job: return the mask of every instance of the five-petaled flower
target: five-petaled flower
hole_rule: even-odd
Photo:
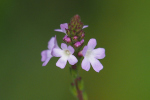
[[[92,65],[93,69],[97,72],[99,72],[102,68],[103,70],[103,65],[101,64],[99,60],[96,59],[103,59],[105,56],[105,49],[104,48],[100,48],[94,49],[95,48],[97,44],[96,39],[90,39],[87,45],[88,46],[86,46],[83,48],[82,53],[84,57],[84,58],[81,65],[84,70],[89,71],[90,67],[90,63]]]
[[[46,66],[50,59],[53,57],[51,53],[53,52],[51,51],[55,48],[59,48],[58,47],[56,39],[56,35],[55,37],[52,37],[48,43],[48,50],[43,50],[41,53],[41,57],[42,55],[41,61],[45,63],[42,64],[42,66]]]
[[[68,23],[62,23],[64,24],[60,24],[60,28],[62,29],[55,29],[54,31],[62,32],[66,34],[66,29],[68,29]],[[87,26],[89,25],[84,25],[82,29],[89,27]]]
[[[57,66],[63,69],[66,65],[66,64],[68,60],[69,64],[73,65],[77,63],[78,62],[77,58],[73,55],[72,55],[74,52],[74,48],[71,46],[66,47],[68,46],[65,44],[65,43],[61,43],[61,48],[63,49],[58,48],[54,48],[52,54],[54,55],[52,56],[59,57],[60,57],[56,64],[56,66]]]

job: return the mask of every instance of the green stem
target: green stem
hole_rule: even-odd
[[[71,91],[73,91],[74,94],[75,92],[75,96],[79,99],[77,100],[84,100],[83,97],[83,82],[81,78],[82,77],[79,77],[78,73],[78,69],[76,65],[72,65],[70,69],[73,80],[72,84],[73,82],[73,89],[75,89]]]
[[[78,100],[83,100],[83,97],[82,92],[83,91],[79,90],[78,83],[78,78],[75,79],[75,84],[77,91],[77,96]]]

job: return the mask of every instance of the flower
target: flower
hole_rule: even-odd
[[[68,29],[68,23],[62,23],[64,24],[60,24],[60,28],[62,29],[56,29],[53,31],[56,31],[66,33],[66,30],[64,29]]]
[[[55,48],[59,48],[58,47],[56,39],[56,35],[55,37],[52,37],[48,43],[48,50],[43,50],[41,53],[41,57],[42,55],[41,61],[45,63],[42,64],[42,66],[46,66],[50,59],[53,57],[51,53],[53,52],[51,51]]]
[[[68,46],[64,43],[62,43],[61,46],[62,49],[58,48],[54,48],[52,54],[54,55],[52,56],[59,57],[60,57],[56,64],[56,66],[57,66],[63,69],[66,65],[67,61],[72,65],[76,64],[78,62],[77,58],[73,55],[72,55],[74,52],[74,48],[71,46],[66,47]]]
[[[96,45],[97,44],[96,39],[90,39],[87,45],[87,46],[84,47],[82,51],[82,53],[84,57],[83,61],[82,61],[81,65],[84,70],[89,71],[90,67],[90,63],[92,65],[93,69],[97,72],[98,72],[103,69],[103,66],[98,59],[103,59],[105,56],[105,49],[104,48],[100,48],[94,49]]]
[[[60,28],[62,29],[55,29],[54,31],[62,32],[66,34],[66,29],[68,29],[68,23],[62,23],[64,24],[60,24]],[[89,25],[84,25],[82,29],[89,27],[87,26]]]

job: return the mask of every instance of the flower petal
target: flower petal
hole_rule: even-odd
[[[85,56],[88,49],[87,45],[86,47],[85,45],[82,51],[82,55]]]
[[[68,49],[71,53],[72,55],[74,52],[74,48],[72,46],[68,46]]]
[[[62,32],[64,31],[61,29],[56,29],[53,31]]]
[[[67,45],[65,43],[61,43],[61,46],[62,50],[67,49]]]
[[[60,58],[59,59],[56,64],[56,66],[60,67],[62,69],[66,66],[67,60],[66,58],[62,57]]]
[[[87,26],[89,25],[84,25],[82,29],[89,27]]]
[[[52,56],[48,58],[47,58],[43,64],[42,65],[42,66],[46,66],[49,61],[52,57]]]
[[[47,58],[47,50],[45,50],[41,52],[41,56],[42,56],[41,60],[42,62],[46,60]]]
[[[89,71],[90,67],[90,63],[88,59],[84,58],[81,64],[82,68],[83,69],[87,71]]]
[[[60,27],[63,32],[66,33],[66,29],[68,29],[68,23],[63,23],[65,24],[60,24]]]
[[[97,44],[96,39],[92,39],[94,38],[90,39],[87,46],[89,47],[87,48],[93,50]]]
[[[95,58],[91,58],[90,61],[91,64],[93,68],[96,72],[98,72],[103,69],[103,66],[100,62],[100,61]]]
[[[41,61],[44,62],[47,58],[52,57],[51,52],[51,50],[45,50],[41,52],[41,57],[42,55]]]
[[[57,43],[56,34],[55,36],[54,43],[54,47],[52,48],[59,48]]]
[[[76,64],[78,62],[77,58],[73,55],[70,55],[68,59],[68,62],[72,65]]]
[[[105,56],[105,49],[103,48],[96,48],[98,49],[94,49],[92,52],[92,54],[93,54],[95,58],[99,59],[103,59]]]
[[[61,57],[63,53],[63,52],[64,51],[59,48],[54,48],[52,51],[52,55],[56,57]]]
[[[51,50],[54,46],[55,37],[53,37],[49,40],[48,45],[48,49],[50,49]]]

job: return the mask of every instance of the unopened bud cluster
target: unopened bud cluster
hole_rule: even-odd
[[[83,30],[83,23],[82,23],[79,15],[75,15],[71,20],[69,24],[68,22],[68,29],[66,29],[67,38],[66,35],[64,38],[66,39],[63,39],[65,43],[69,43],[68,44],[72,43],[72,45],[76,48],[77,48],[81,47],[84,42],[84,40],[85,34]]]

